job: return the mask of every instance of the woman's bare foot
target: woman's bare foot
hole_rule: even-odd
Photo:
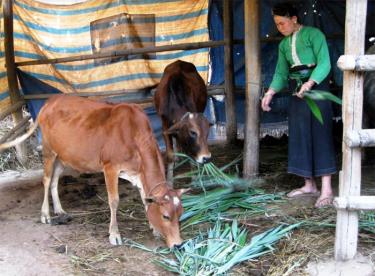
[[[333,198],[333,196],[332,195],[328,196],[323,196],[323,195],[319,197],[316,202],[314,206],[317,208],[327,207],[328,206],[332,206]]]
[[[320,194],[320,193],[317,189],[313,190],[307,190],[303,188],[305,187],[300,187],[302,188],[295,189],[288,193],[287,196],[287,197],[292,198],[306,196],[319,196]]]
[[[316,186],[316,184],[313,178],[305,178],[305,184],[303,187],[296,189],[293,190],[287,194],[287,197],[291,198],[305,196],[318,196],[319,194],[319,192]]]
[[[321,194],[319,198],[317,200],[315,204],[316,209],[317,208],[321,208],[327,206],[331,206],[333,201],[333,194],[331,184],[331,175],[326,175],[322,176],[322,183]]]

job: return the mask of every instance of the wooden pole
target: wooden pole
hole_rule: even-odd
[[[244,178],[250,178],[254,177],[258,174],[259,168],[259,104],[261,85],[260,41],[259,32],[260,13],[259,11],[260,5],[259,0],[245,0],[244,4],[245,20],[245,56],[246,78],[246,116],[245,131],[244,154],[244,162],[243,166],[244,170]]]
[[[48,64],[63,63],[76,61],[80,61],[92,59],[96,59],[114,57],[120,57],[129,55],[134,54],[140,54],[157,52],[161,52],[179,50],[189,50],[205,48],[212,47],[216,47],[224,45],[226,43],[223,41],[208,41],[204,42],[182,43],[180,44],[172,45],[156,46],[140,48],[133,48],[119,51],[115,51],[104,53],[90,54],[75,56],[61,58],[49,59],[36,60],[17,62],[15,66],[22,66],[35,65]]]
[[[355,71],[344,71],[343,88],[343,137],[348,137],[351,132],[360,130],[362,125],[363,91],[363,74]],[[367,4],[367,0],[355,0],[357,1],[346,0],[345,45],[345,55],[364,55],[365,30],[366,24]],[[358,212],[339,209],[337,215],[335,249],[335,257],[336,261],[344,261],[354,258],[357,250],[358,230]],[[361,180],[361,148],[351,148],[345,143],[342,144],[343,152],[342,171],[340,172],[339,197],[360,196]]]
[[[88,97],[102,97],[106,98],[112,96],[120,96],[124,102],[140,103],[147,102],[153,102],[153,92],[147,92],[141,89],[142,90],[129,90],[113,91],[91,92],[70,93],[66,94],[71,96]],[[220,85],[216,86],[208,86],[207,91],[209,96],[218,95],[224,95],[224,87]],[[46,94],[41,94],[25,95],[23,98],[25,101],[39,99],[47,99],[57,94],[49,93],[50,94],[44,93]],[[0,120],[10,113],[8,109],[0,114]],[[243,91],[240,89],[236,89],[235,93],[243,94]],[[17,106],[12,107],[13,111]]]
[[[224,0],[223,7],[224,36],[225,45],[224,46],[224,63],[225,73],[224,77],[225,95],[225,103],[226,125],[226,131],[227,143],[234,143],[237,138],[237,126],[235,108],[234,82],[233,73],[233,21],[232,0]]]
[[[4,22],[4,38],[5,60],[9,91],[10,98],[12,105],[16,104],[22,100],[18,86],[15,68],[14,46],[13,33],[13,9],[12,0],[4,0],[3,8]],[[16,146],[16,152],[17,158],[22,164],[26,164],[27,154],[26,144],[22,143]],[[16,110],[12,115],[14,124],[17,125],[22,121],[22,110]]]

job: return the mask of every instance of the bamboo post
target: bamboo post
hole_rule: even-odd
[[[243,165],[245,178],[252,178],[258,174],[259,166],[259,102],[261,86],[260,40],[259,34],[260,8],[260,0],[245,0],[244,4],[245,20],[245,56],[246,78],[246,115],[245,132],[244,155],[244,163]]]
[[[345,71],[343,83],[343,134],[344,138],[349,136],[351,132],[360,130],[362,123],[363,93],[363,74],[353,71]],[[362,55],[364,52],[365,30],[366,24],[367,0],[357,0],[355,1],[346,1],[345,44],[345,55]],[[335,257],[336,261],[344,261],[354,258],[357,249],[358,231],[358,212],[354,211],[338,209],[337,214],[335,249]],[[344,142],[342,148],[343,152],[342,171],[340,172],[339,197],[360,196],[361,180],[361,149],[356,147],[351,148]]]
[[[12,0],[5,0],[3,5],[4,25],[4,37],[5,60],[8,82],[10,99],[12,104],[16,104],[22,100],[18,86],[15,68],[14,46],[13,29],[13,7]],[[16,146],[16,152],[17,158],[22,164],[26,164],[27,154],[26,144],[22,143]],[[18,125],[22,120],[22,110],[18,110],[11,114],[15,125]]]
[[[237,126],[235,108],[234,84],[233,71],[233,21],[232,0],[224,0],[223,11],[224,33],[224,39],[225,43],[224,48],[224,58],[225,78],[224,82],[225,90],[225,102],[226,124],[226,129],[227,143],[233,143],[237,138]]]

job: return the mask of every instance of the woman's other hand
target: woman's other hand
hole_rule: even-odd
[[[263,111],[267,111],[267,112],[271,110],[271,107],[269,106],[271,102],[273,97],[276,92],[274,90],[270,89],[264,94],[264,97],[262,99],[261,106]]]
[[[307,91],[312,90],[310,89],[314,86],[315,82],[312,80],[308,80],[308,81],[304,83],[301,87],[299,91],[296,95],[297,97],[302,98],[304,97],[304,93]]]

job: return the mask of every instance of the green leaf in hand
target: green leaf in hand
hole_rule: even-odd
[[[330,100],[340,105],[342,104],[342,100],[330,92],[325,91],[321,90],[312,90],[305,92],[304,97],[308,97],[314,100]]]
[[[304,96],[305,99],[311,111],[318,121],[322,124],[323,124],[323,120],[322,115],[319,108],[315,102],[311,98],[307,97]]]

